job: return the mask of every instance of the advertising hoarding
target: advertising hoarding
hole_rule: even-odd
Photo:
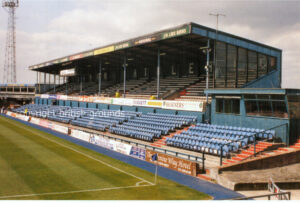
[[[152,162],[152,157],[154,154],[158,154],[158,158],[157,163],[158,165],[167,168],[172,169],[185,174],[193,176],[196,176],[196,164],[197,163],[186,160],[175,157],[169,155],[156,152],[150,150],[146,150],[146,161],[153,163],[155,162],[153,160]]]

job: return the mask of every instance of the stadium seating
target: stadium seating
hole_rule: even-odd
[[[182,128],[183,125],[188,125],[192,123],[192,122],[196,122],[196,116],[178,115],[158,114],[150,113],[145,114],[141,114],[135,117],[128,120],[128,122],[124,122],[122,125],[118,125],[114,127],[110,127],[109,131],[112,133],[149,141],[155,141],[153,140],[159,138],[163,135],[167,135],[170,131],[174,131],[177,128]]]
[[[221,155],[221,146],[222,148],[222,156],[227,156],[231,152],[237,152],[241,148],[245,147],[250,143],[254,141],[254,135],[257,134],[257,138],[264,139],[272,139],[275,135],[275,131],[270,131],[262,132],[265,130],[250,128],[246,128],[229,126],[213,125],[199,123],[195,126],[190,127],[187,131],[183,131],[182,133],[174,135],[172,138],[167,138],[166,143],[167,145],[200,152],[204,152],[217,155]]]
[[[159,114],[150,113],[144,114],[140,112],[111,110],[103,109],[103,110],[88,108],[64,106],[60,106],[40,105],[33,104],[29,105],[26,105],[14,110],[16,112],[23,113],[27,107],[29,115],[40,117],[59,122],[65,123],[69,123],[73,125],[92,129],[100,131],[105,131],[107,130],[112,133],[137,139],[148,141],[153,141],[160,138],[164,135],[167,135],[169,132],[197,122],[197,116],[181,115]]]
[[[192,84],[185,89],[184,93],[179,96],[181,97],[179,97],[174,100],[181,101],[206,101],[204,91],[206,88],[206,77],[204,76],[200,76],[199,79],[199,81],[193,84]],[[209,88],[212,88],[213,86],[213,81],[212,77],[210,77],[209,82]],[[209,101],[211,101],[211,98],[209,98]]]
[[[171,132],[196,123],[198,117],[187,115],[177,115],[158,113],[148,113],[144,114],[140,112],[109,110],[105,109],[103,110],[88,108],[64,106],[56,106],[29,104],[13,110],[18,113],[24,113],[27,108],[28,114],[33,116],[40,117],[59,122],[65,123],[69,123],[73,125],[92,129],[100,131],[108,131],[115,134],[141,140],[152,142]],[[232,152],[236,152],[254,141],[254,135],[256,135],[256,139],[272,139],[275,135],[275,131],[265,131],[260,129],[239,127],[216,125],[198,123],[194,126],[189,127],[187,131],[184,131],[179,134],[175,134],[172,138],[167,138],[165,143],[169,146],[218,155],[226,156]]]
[[[204,76],[196,77],[198,76],[186,76],[180,78],[176,77],[172,77],[160,78],[160,93],[159,97],[164,99],[169,97],[178,92],[183,90],[199,81],[202,81],[201,84],[203,83]],[[141,78],[137,80],[130,80],[126,81],[126,92],[129,98],[149,99],[153,95],[157,95],[157,82],[156,78],[151,79],[145,78]],[[46,93],[51,94],[64,94],[68,91],[68,95],[80,95],[80,90],[82,87],[81,95],[97,95],[99,90],[98,89],[98,82],[83,82],[81,88],[80,82],[76,81],[73,81],[57,86],[54,92],[54,88],[50,90],[46,90]],[[104,96],[114,97],[117,91],[123,94],[123,82],[117,83],[117,84],[111,81],[102,81],[101,86],[102,89],[101,94]],[[203,93],[203,89],[201,85],[201,90]],[[205,85],[205,79],[204,82]]]
[[[176,77],[171,77],[161,78],[160,81],[160,93],[159,97],[165,99],[177,92],[180,91],[199,80],[199,78],[194,76],[190,76],[188,77],[184,77],[180,78]],[[157,93],[157,81],[158,80],[154,79],[134,89],[129,92],[130,95],[145,95],[149,98],[152,95],[156,95]]]

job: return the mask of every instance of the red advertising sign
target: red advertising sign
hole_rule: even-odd
[[[157,164],[160,166],[175,170],[182,173],[193,176],[196,176],[196,164],[197,163],[186,160],[175,157],[168,155],[156,152],[149,150],[147,150],[146,153],[146,161],[153,163],[155,162],[153,160],[152,162],[152,157],[154,154],[158,154],[158,157]]]

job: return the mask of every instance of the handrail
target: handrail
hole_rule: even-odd
[[[284,195],[288,195],[287,201],[288,200],[292,199],[291,198],[291,192],[279,192],[281,193],[277,193],[271,194],[261,195],[246,197],[242,197],[231,199],[230,200],[246,200],[253,199],[257,198],[268,197],[268,200],[270,200],[272,196],[279,196],[279,200],[282,200],[282,196],[285,197]],[[230,199],[226,199],[228,200]]]
[[[255,157],[260,154],[268,150],[267,149],[267,148],[261,151],[256,152],[256,148],[254,148],[254,150],[253,154],[241,160],[242,161],[249,159],[253,157]],[[262,140],[259,141],[262,142],[270,140],[271,139],[264,139]]]
[[[252,136],[254,137],[254,142],[253,140],[254,146],[254,158],[256,155],[256,147],[257,135],[261,133],[263,133],[267,131],[272,130],[285,125],[286,126],[288,126],[288,123],[283,123],[285,124],[281,124],[277,126],[275,126],[266,130],[263,130],[257,133],[255,133],[249,136],[249,137]],[[220,166],[222,166],[223,149],[223,147],[231,144],[232,143],[240,141],[246,139],[244,138],[240,139],[234,141],[230,141],[229,143],[224,144],[220,146]],[[266,140],[268,140],[267,138]]]
[[[178,152],[170,150],[157,147],[146,144],[144,144],[132,141],[114,137],[100,133],[92,133],[95,135],[106,137],[111,139],[118,140],[122,142],[127,142],[125,143],[133,144],[137,146],[144,146],[146,150],[146,148],[152,148],[153,151],[157,151],[162,152],[162,150],[164,154],[168,154],[166,153],[169,152],[173,154],[176,154],[176,157],[178,157],[178,155],[182,155],[188,157],[188,159],[183,158],[183,159],[191,161],[194,161],[189,158],[195,158],[195,161],[201,160],[202,162],[202,166],[204,170],[205,163],[204,163],[206,159],[204,155],[205,154],[203,151],[202,156],[202,157],[197,156],[184,153],[180,152]],[[91,133],[91,132],[85,130],[79,129],[84,132]],[[159,150],[156,150],[157,149]]]

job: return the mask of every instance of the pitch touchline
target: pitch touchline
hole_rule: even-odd
[[[55,192],[31,194],[16,195],[6,196],[0,196],[0,200],[1,199],[18,198],[25,197],[42,196],[49,195],[55,195],[70,194],[79,193],[90,192],[103,191],[110,190],[125,189],[132,188],[143,187],[154,186],[152,185],[135,185],[137,186],[133,186],[115,187],[109,188],[91,189],[81,190],[73,191],[59,192]]]
[[[145,182],[149,183],[151,185],[155,185],[155,184],[148,181],[144,179],[127,172],[120,169],[109,164],[105,162],[95,158],[82,152],[75,149],[71,147],[58,142],[49,138],[42,136],[31,130],[27,128],[21,127],[23,126],[18,126],[14,123],[12,121],[12,124],[16,126],[31,132],[36,135],[42,138],[57,144],[68,149],[78,153],[93,160],[103,164],[128,175],[136,178]]]

